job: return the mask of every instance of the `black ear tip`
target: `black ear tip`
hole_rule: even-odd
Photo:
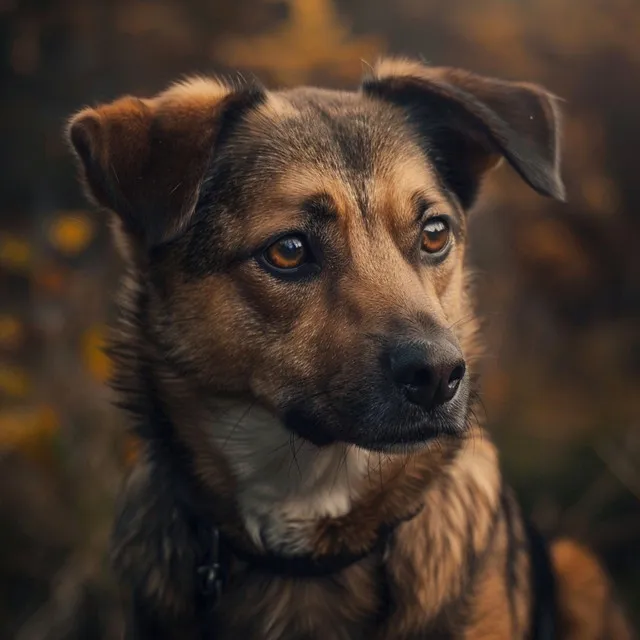
[[[566,202],[567,200],[566,188],[561,178],[557,175],[548,175],[540,177],[528,178],[521,173],[522,177],[528,182],[533,189],[543,196],[548,197],[560,202]]]
[[[563,182],[559,177],[553,176],[527,176],[521,170],[519,172],[522,178],[537,192],[541,195],[550,198],[559,202],[567,202],[566,188]]]

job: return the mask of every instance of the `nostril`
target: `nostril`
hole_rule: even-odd
[[[454,367],[449,374],[448,379],[446,379],[442,392],[442,401],[447,401],[452,399],[456,393],[456,392],[465,373],[465,367],[463,363]]]
[[[453,370],[450,375],[448,380],[447,385],[449,389],[454,390],[457,388],[465,374],[465,365],[457,365]]]

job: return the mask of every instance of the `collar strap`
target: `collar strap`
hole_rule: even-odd
[[[336,555],[316,556],[309,554],[291,556],[279,555],[274,553],[258,554],[235,547],[215,526],[209,529],[208,542],[205,546],[206,551],[202,562],[196,569],[200,594],[208,603],[209,607],[214,607],[219,600],[228,578],[232,556],[248,564],[252,569],[269,575],[301,579],[323,577],[336,573],[371,555],[385,550],[391,535],[396,527],[392,525],[384,525],[380,529],[375,542],[371,547],[360,552],[344,552]],[[203,541],[208,540],[205,534]]]
[[[312,553],[292,556],[281,555],[274,553],[257,554],[238,549],[233,549],[233,555],[250,566],[254,570],[280,577],[303,578],[323,577],[336,573],[377,552],[382,552],[386,547],[391,529],[379,533],[374,544],[369,548],[359,552],[344,551],[338,554],[323,556],[314,556]]]

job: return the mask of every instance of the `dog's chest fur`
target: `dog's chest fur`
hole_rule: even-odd
[[[262,548],[292,554],[309,553],[309,532],[320,518],[338,518],[347,513],[358,496],[364,476],[379,471],[380,457],[352,446],[336,444],[320,449],[287,432],[273,415],[253,404],[221,400],[215,402],[215,410],[201,418],[201,428],[228,459],[237,482],[237,499],[245,527],[253,543]]]
[[[424,493],[421,513],[398,527],[385,552],[373,555],[335,575],[323,579],[301,580],[266,578],[239,568],[220,607],[226,623],[225,637],[349,639],[371,637],[389,639],[424,633],[452,633],[475,627],[473,610],[484,603],[473,595],[475,583],[493,579],[483,563],[487,553],[502,554],[505,536],[501,497],[501,484],[494,447],[488,441],[478,438],[461,450],[445,473],[437,477]],[[527,626],[528,608],[524,600],[514,604],[513,614],[501,616],[510,626],[505,635],[522,633]],[[527,583],[527,561],[524,555],[514,567],[523,586]],[[246,615],[246,601],[256,603],[250,618]],[[496,592],[492,606],[498,606],[499,598]],[[507,606],[508,596],[502,603]]]
[[[446,473],[436,479],[424,493],[424,508],[418,516],[399,526],[384,555],[371,556],[334,576],[312,580],[269,579],[239,570],[237,592],[231,591],[220,605],[228,627],[226,637],[347,639],[372,637],[384,639],[420,637],[424,634],[456,634],[490,632],[492,628],[501,637],[520,637],[528,625],[528,601],[523,597],[509,605],[511,597],[501,592],[504,570],[493,576],[495,556],[505,557],[506,527],[500,501],[501,486],[493,446],[485,441],[476,441],[460,452]],[[528,562],[524,554],[514,562],[513,570],[523,595],[528,591]],[[493,581],[492,594],[487,597],[484,589],[476,597],[475,586]],[[246,614],[246,601],[256,603],[249,621]],[[479,615],[479,611],[492,606],[494,617]],[[494,554],[491,564],[484,565],[488,553]]]
[[[506,547],[509,537],[524,538],[518,518],[506,518],[505,504],[517,511],[514,501],[503,493],[494,446],[478,431],[454,458],[444,473],[437,475],[423,492],[421,513],[397,528],[384,553],[375,553],[337,573],[324,578],[302,579],[280,578],[258,572],[236,561],[218,607],[217,638],[309,638],[338,639],[420,637],[426,633],[445,638],[448,634],[479,633],[497,623],[505,627],[496,634],[502,637],[522,637],[528,625],[528,559],[522,548],[516,553]],[[252,507],[260,501],[250,495],[244,506],[249,522],[260,513],[267,519],[271,542],[288,543],[292,532],[300,533],[299,541],[308,540],[308,529],[294,527],[295,517],[345,501],[344,487],[324,488],[327,495],[313,494],[306,509],[292,507],[302,503],[301,494],[281,493],[274,483],[264,487],[265,507]],[[189,564],[178,540],[174,549],[164,549],[161,562],[154,558],[155,571],[142,590],[156,602],[159,610],[181,611],[177,618],[188,617],[192,588],[188,580],[181,588],[172,572],[178,558],[184,566]],[[137,538],[128,537],[128,547],[116,553],[116,567],[130,581],[131,565],[123,572],[122,564],[137,556],[141,567],[149,566],[148,541],[142,531]],[[517,597],[504,593],[504,573],[509,563],[517,583],[510,584]],[[149,514],[160,511],[146,496],[131,499],[149,504]],[[166,535],[176,538],[175,527]],[[137,514],[139,526],[145,515]],[[247,613],[247,602],[251,602],[251,614]],[[151,475],[142,483],[153,483]],[[156,531],[158,523],[147,523]],[[146,550],[132,548],[137,544]]]

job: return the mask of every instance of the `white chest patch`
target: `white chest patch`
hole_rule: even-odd
[[[341,516],[348,512],[358,495],[358,485],[368,471],[370,453],[351,445],[336,444],[320,448],[292,434],[271,414],[256,406],[230,401],[217,402],[216,416],[207,427],[208,435],[229,461],[238,481],[238,500],[247,531],[256,544],[265,549],[293,554],[309,551],[309,536],[319,518]]]

